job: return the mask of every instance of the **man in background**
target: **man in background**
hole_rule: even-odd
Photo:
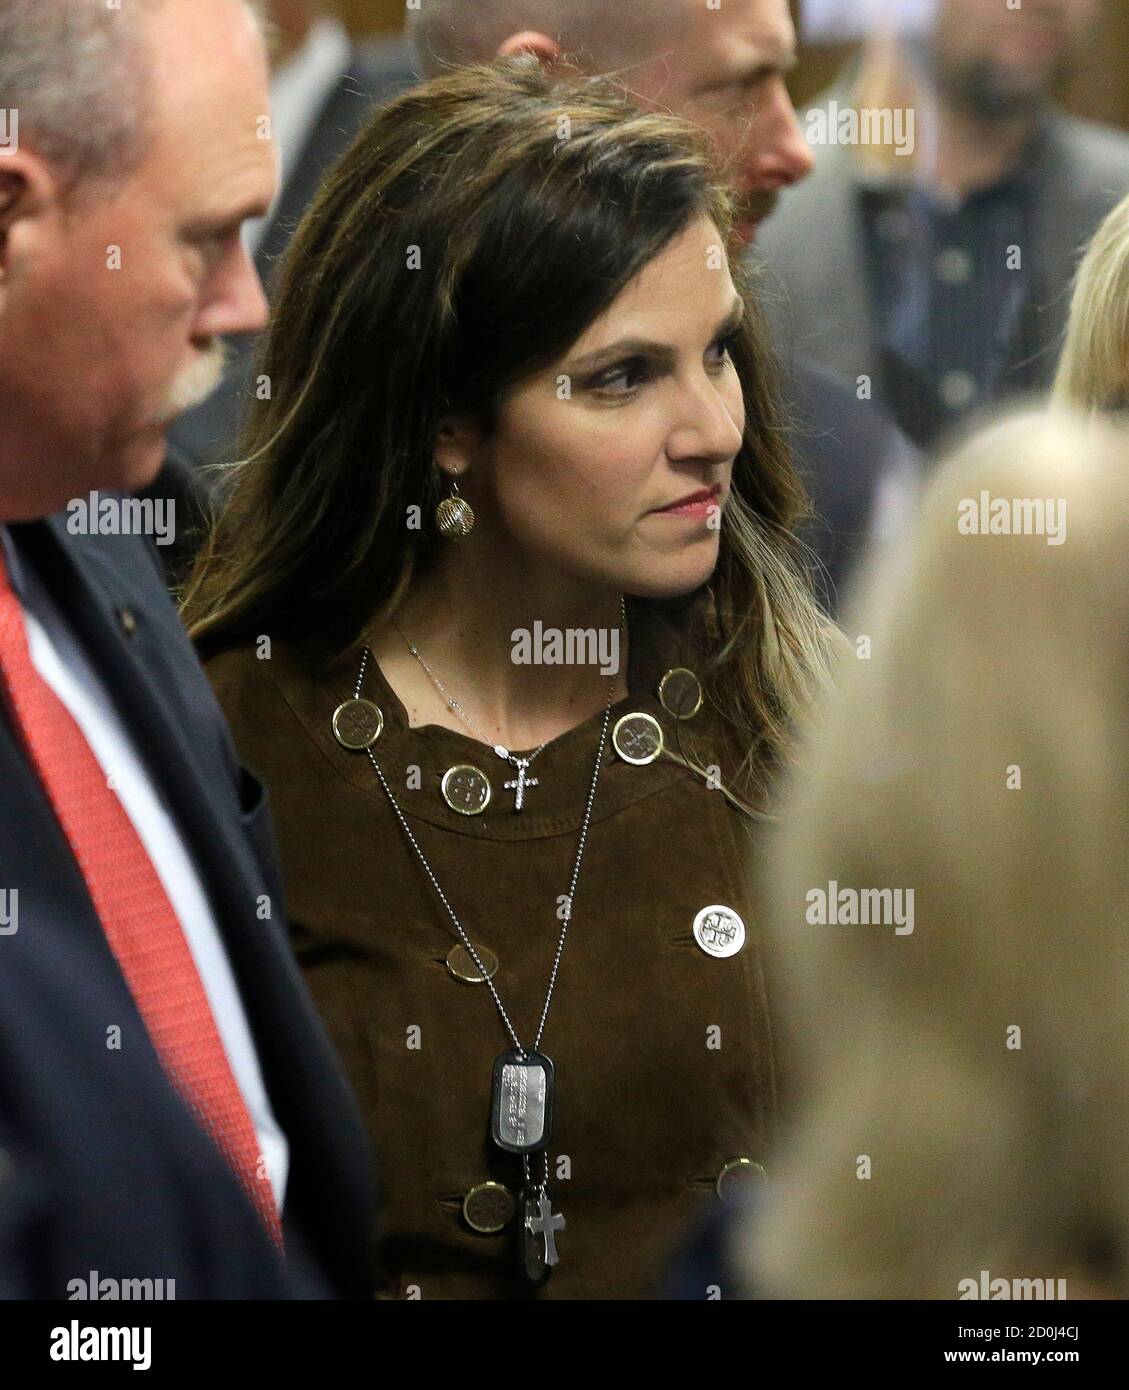
[[[244,241],[270,297],[275,271],[293,233],[326,172],[347,149],[376,102],[389,98],[418,79],[411,45],[398,39],[358,47],[324,0],[264,0],[271,27],[271,137],[280,159],[280,190],[267,214],[246,224]],[[253,373],[257,334],[237,334],[226,337],[228,361],[220,386],[205,400],[179,418],[170,431],[167,465],[148,495],[175,497],[186,520],[176,543],[163,557],[173,579],[184,577],[220,481],[209,467],[235,460],[242,423],[257,388]]]
[[[761,239],[762,252],[782,283],[777,327],[787,343],[852,381],[863,381],[919,446],[928,449],[976,408],[1049,385],[1060,349],[1076,260],[1103,217],[1129,189],[1129,137],[1066,115],[1053,96],[1080,61],[1098,15],[1100,0],[1025,0],[1020,8],[974,0],[888,0],[890,24],[869,36],[860,58],[803,119],[818,148],[814,175],[789,193]]]
[[[267,212],[278,184],[273,145],[259,137],[269,101],[262,34],[245,0],[138,0],[118,10],[93,0],[0,0],[0,108],[8,138],[0,154],[0,856],[0,1252],[6,1296],[62,1299],[98,1281],[171,1280],[177,1299],[369,1296],[370,1170],[368,1148],[344,1081],[290,953],[275,851],[263,790],[239,765],[228,731],[165,589],[145,510],[125,494],[150,484],[162,464],[170,421],[217,382],[223,336],[260,330],[268,311],[241,237],[243,222]]]

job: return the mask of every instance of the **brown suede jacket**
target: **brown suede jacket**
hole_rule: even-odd
[[[484,1182],[500,1185],[475,1194],[468,1211],[487,1227],[508,1217],[521,1186],[521,1160],[493,1147],[488,1131],[493,1063],[511,1044],[486,985],[457,980],[446,963],[459,938],[396,818],[367,755],[341,747],[331,727],[336,708],[353,694],[361,651],[326,669],[296,645],[275,644],[270,660],[248,647],[213,656],[207,668],[246,764],[266,783],[272,800],[296,955],[356,1091],[380,1160],[382,1282],[377,1296],[392,1298],[642,1298],[655,1294],[672,1251],[719,1188],[737,1188],[767,1162],[775,1112],[774,1060],[765,994],[763,950],[752,908],[750,822],[700,775],[664,758],[636,766],[616,754],[609,732],[628,711],[650,713],[675,747],[680,727],[656,695],[664,670],[693,664],[663,641],[632,631],[628,698],[614,706],[581,875],[541,1050],[554,1061],[556,1080],[549,1173],[552,1202],[568,1223],[556,1236],[561,1260],[546,1285],[534,1290],[519,1272],[517,1216],[490,1234],[469,1225],[463,1200]],[[529,771],[539,779],[519,814],[503,785],[514,773],[486,744],[436,725],[409,727],[403,705],[371,661],[363,693],[383,711],[384,727],[372,750],[469,939],[498,958],[495,983],[523,1044],[531,1046],[545,996],[602,724],[599,714],[547,745]],[[485,813],[469,816],[451,810],[439,788],[445,770],[468,763],[488,775],[494,793]],[[695,917],[715,904],[732,909],[745,923],[745,945],[732,956],[711,955],[695,938]],[[684,727],[708,730],[708,705]]]

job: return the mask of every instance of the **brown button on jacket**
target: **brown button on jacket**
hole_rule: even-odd
[[[751,906],[749,821],[700,775],[666,759],[636,767],[615,755],[609,732],[620,715],[637,709],[655,716],[672,746],[679,731],[655,693],[667,667],[696,664],[632,629],[629,698],[614,706],[583,866],[541,1050],[555,1063],[556,1088],[549,1172],[552,1201],[568,1223],[557,1239],[561,1260],[546,1286],[534,1293],[518,1271],[516,1219],[498,1234],[478,1234],[463,1219],[462,1198],[475,1185],[492,1180],[520,1192],[521,1159],[495,1149],[488,1133],[492,1064],[512,1044],[485,985],[457,982],[445,964],[458,935],[403,833],[367,755],[341,748],[331,731],[334,709],[354,692],[361,652],[327,669],[299,647],[276,644],[269,660],[250,647],[221,653],[207,667],[246,763],[270,787],[296,953],[357,1093],[380,1159],[383,1297],[462,1298],[639,1298],[654,1295],[671,1251],[714,1194],[718,1173],[736,1157],[766,1162],[774,1116],[774,1072],[759,937]],[[495,984],[523,1045],[532,1046],[548,983],[603,718],[600,714],[547,745],[530,771],[538,777],[520,814],[502,785],[514,772],[483,743],[435,725],[409,729],[404,707],[371,661],[363,694],[380,706],[386,722],[373,750],[405,816],[471,941],[498,956]],[[702,908],[717,904],[735,910],[746,924],[745,946],[727,959],[709,955],[695,940],[692,923]],[[469,818],[450,809],[439,791],[444,771],[467,762],[488,775],[495,794],[485,813]]]

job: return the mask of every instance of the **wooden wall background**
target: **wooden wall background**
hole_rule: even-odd
[[[1081,116],[1129,128],[1129,3],[1125,0],[1105,0],[1103,19],[1090,55],[1066,96],[1067,104]],[[396,33],[401,29],[405,10],[404,0],[334,0],[336,6],[355,33],[368,35]],[[825,86],[851,51],[850,45],[807,47],[801,50],[801,62],[792,85],[794,98],[801,103]],[[646,3],[646,0],[618,0],[622,3]]]

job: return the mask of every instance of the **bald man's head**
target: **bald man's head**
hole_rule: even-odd
[[[785,77],[796,61],[796,40],[788,0],[727,0],[715,7],[702,0],[523,0],[421,0],[413,31],[424,70],[429,76],[471,62],[487,62],[498,53],[532,52],[543,64],[569,60],[581,74],[615,74],[642,107],[678,114],[705,129],[714,142],[720,174],[730,183],[736,200],[735,234],[750,241],[760,223],[772,210],[782,189],[807,175],[813,162],[788,93]]]
[[[431,76],[464,63],[489,60],[508,37],[526,31],[543,34],[555,41],[565,53],[576,56],[584,68],[598,73],[652,54],[659,45],[678,36],[691,20],[687,0],[646,0],[646,4],[614,5],[605,0],[421,0],[420,11],[411,11],[412,33],[425,75]]]

